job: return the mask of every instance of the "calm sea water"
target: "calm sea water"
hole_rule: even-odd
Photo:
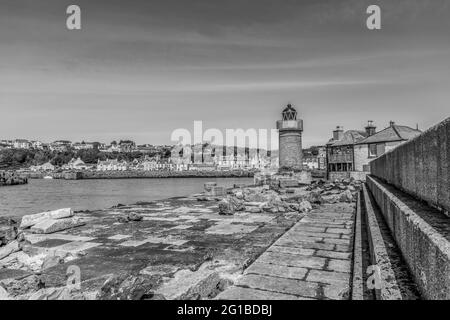
[[[249,184],[253,183],[253,178],[172,178],[168,179],[122,179],[100,180],[56,180],[30,179],[27,185],[0,187],[0,216],[19,216],[66,207],[70,207],[75,210],[98,209],[108,208],[119,203],[126,204],[131,204],[141,201],[159,200],[171,197],[189,195],[203,191],[205,182],[215,181],[219,186],[230,187],[235,183],[244,183]]]

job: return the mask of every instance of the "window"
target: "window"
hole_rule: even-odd
[[[375,144],[369,144],[368,147],[368,154],[369,158],[377,157],[377,145]]]

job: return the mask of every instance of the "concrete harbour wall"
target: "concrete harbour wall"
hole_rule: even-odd
[[[366,183],[383,215],[392,235],[395,240],[422,295],[426,299],[441,299],[446,300],[450,299],[450,218],[436,209],[429,206],[392,186],[387,184],[372,176],[367,176]]]
[[[388,152],[374,160],[370,164],[371,170],[371,174],[415,197],[426,202],[431,206],[438,208],[446,212],[450,212],[450,171],[449,167],[450,159],[450,117],[413,139]]]

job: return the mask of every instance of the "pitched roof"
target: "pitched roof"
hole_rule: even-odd
[[[337,146],[353,145],[355,144],[362,140],[364,140],[367,134],[363,131],[352,130],[348,130],[343,134],[343,138],[339,140],[334,141],[336,140],[331,139],[328,145],[334,147]]]
[[[408,140],[413,138],[418,135],[422,132],[419,130],[413,129],[407,126],[393,125],[386,128],[358,142],[357,144],[367,144],[387,142],[402,141]]]

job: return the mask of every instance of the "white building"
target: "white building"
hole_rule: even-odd
[[[124,171],[128,170],[128,163],[125,161],[119,161],[115,159],[114,160],[110,160],[102,161],[98,160],[97,167],[97,171]]]
[[[86,142],[88,143],[84,142],[78,143],[79,142],[75,143],[71,146],[76,150],[89,150],[94,148],[94,144],[92,143]]]
[[[30,149],[31,147],[31,142],[25,139],[16,139],[13,144],[13,147],[16,149]]]
[[[83,162],[79,156],[77,159],[72,158],[69,162],[69,163],[63,166],[62,168],[68,170],[84,170],[88,168],[89,167],[84,161]]]

